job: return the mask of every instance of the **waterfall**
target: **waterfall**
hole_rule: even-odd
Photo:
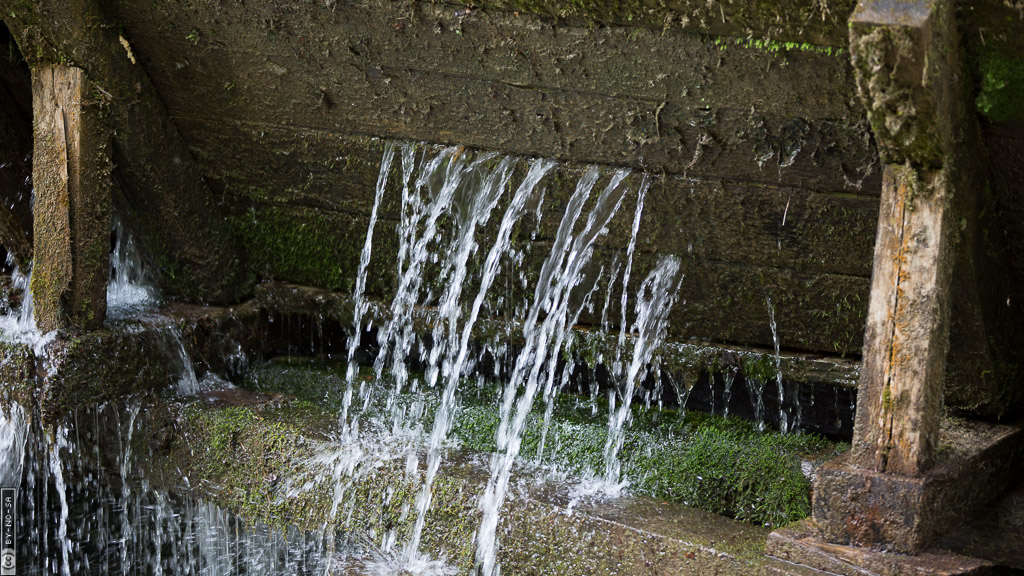
[[[779,424],[780,430],[784,433],[790,431],[796,422],[790,423],[785,401],[786,396],[781,366],[781,361],[780,344],[775,317],[775,310],[770,298],[766,293],[765,299],[769,314],[770,327],[772,335],[774,350],[775,373],[778,395],[778,406]]]
[[[377,220],[379,208],[387,182],[391,164],[394,158],[395,142],[387,142],[376,186],[374,203],[372,208],[366,237],[360,256],[360,265],[353,294],[354,316],[354,328],[352,336],[348,344],[347,357],[346,383],[347,387],[344,399],[341,421],[347,422],[348,412],[352,399],[352,385],[359,366],[355,363],[355,355],[361,342],[362,326],[362,321],[367,309],[367,305],[364,299],[364,294],[368,269],[372,251],[373,233]],[[403,158],[413,152],[406,146],[403,150]]]
[[[0,409],[0,487],[11,487],[19,485],[22,475],[27,437],[27,421],[25,411],[19,404],[10,404],[5,413],[5,409]]]
[[[60,548],[61,558],[61,576],[71,576],[71,562],[70,557],[72,549],[72,544],[68,536],[69,509],[67,484],[64,475],[64,467],[61,452],[69,449],[68,436],[68,428],[60,425],[55,431],[47,434],[48,444],[48,452],[49,472],[57,490],[60,508],[57,537]]]
[[[500,259],[508,251],[512,229],[518,221],[529,198],[538,184],[554,165],[550,161],[537,160],[532,164],[528,174],[518,188],[499,226],[498,235],[486,258],[479,288],[468,317],[462,328],[456,351],[455,341],[448,346],[449,356],[446,360],[447,371],[445,387],[430,437],[426,477],[417,498],[417,518],[408,548],[407,556],[411,561],[417,554],[427,511],[431,501],[431,487],[441,461],[441,449],[450,430],[455,409],[455,395],[468,354],[472,331],[488,292],[497,274]],[[448,314],[448,330],[453,337],[457,334],[455,329],[458,312],[456,290],[448,290],[442,310],[442,315]],[[473,247],[466,241],[459,253],[460,273],[456,276],[461,286],[465,273],[465,260]],[[436,378],[436,356],[432,354],[431,370]],[[494,201],[489,201],[488,214],[493,205]]]
[[[45,347],[56,338],[56,331],[45,334],[40,333],[35,323],[34,308],[31,290],[32,273],[30,268],[27,274],[23,273],[18,267],[14,267],[11,275],[12,289],[21,296],[21,305],[16,311],[13,307],[8,314],[0,315],[0,338],[7,342],[27,345],[31,347],[37,356],[45,356]],[[12,257],[8,255],[7,265],[13,264]]]
[[[332,562],[320,537],[293,529],[281,533],[261,525],[245,524],[226,510],[188,495],[173,495],[155,489],[131,476],[132,436],[141,430],[140,423],[147,416],[139,399],[132,399],[125,408],[112,405],[85,407],[49,433],[31,422],[16,404],[7,417],[0,410],[0,485],[19,487],[18,535],[20,553],[18,568],[28,573],[76,574],[81,573],[207,575],[326,573]],[[114,454],[103,454],[77,442],[102,429],[102,422],[118,421]],[[113,470],[102,466],[107,457],[112,458]],[[21,475],[22,481],[10,481],[11,474]],[[86,413],[90,418],[78,421]]]
[[[367,428],[351,410],[354,400],[357,348],[366,326],[366,284],[380,210],[395,155],[401,156],[401,209],[396,226],[396,290],[377,332],[378,350],[372,364],[376,381],[392,381],[382,402],[392,437],[417,435],[424,401],[398,402],[401,397],[439,391],[439,403],[425,443],[426,461],[422,470],[415,445],[406,447],[406,471],[421,478],[414,509],[416,520],[396,562],[404,569],[443,573],[444,566],[421,556],[419,549],[436,479],[467,373],[471,370],[474,327],[484,310],[505,314],[507,335],[524,343],[508,361],[511,375],[499,397],[501,420],[495,435],[498,451],[492,457],[489,480],[479,503],[483,516],[477,539],[476,563],[484,575],[495,571],[496,527],[529,414],[539,393],[545,400],[543,439],[550,423],[555,398],[571,375],[572,363],[560,365],[562,354],[572,348],[573,328],[585,309],[593,311],[593,299],[607,268],[603,262],[590,266],[599,240],[631,190],[637,194],[629,244],[623,260],[615,253],[602,312],[602,326],[607,334],[612,287],[621,269],[619,337],[612,370],[619,386],[619,398],[610,415],[605,478],[620,483],[617,460],[632,400],[666,331],[667,317],[682,277],[678,258],[662,257],[637,291],[634,325],[627,325],[631,277],[649,178],[644,175],[637,186],[628,185],[629,169],[611,172],[595,200],[590,195],[603,176],[600,168],[591,167],[580,176],[536,279],[521,270],[525,251],[513,245],[514,231],[522,216],[535,206],[538,223],[545,190],[540,185],[555,163],[533,159],[518,184],[512,181],[522,160],[450,147],[433,153],[405,144],[387,144],[385,148],[353,295],[355,314],[349,348],[339,441],[348,447],[326,456],[321,464],[332,470],[335,490],[329,518],[337,517],[346,491],[368,455]],[[490,295],[502,265],[518,270],[509,278],[524,287],[533,281],[532,298],[511,302],[506,294]],[[480,230],[484,230],[500,204],[505,206],[481,266],[472,259],[481,247]],[[417,341],[413,313],[420,307],[432,309],[429,340]],[[372,389],[360,381],[359,396],[364,414],[375,402]],[[382,553],[389,557],[399,535],[392,532],[380,535]],[[411,375],[406,365],[415,357],[424,364],[422,381]]]

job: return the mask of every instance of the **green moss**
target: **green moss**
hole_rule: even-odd
[[[101,329],[73,338],[58,340],[50,352],[50,363],[57,368],[48,375],[41,400],[41,407],[47,416],[60,417],[80,406],[111,401],[126,395],[145,390],[165,390],[174,382],[180,371],[180,365],[174,366],[175,360],[161,352],[168,348],[167,333],[159,330],[141,332],[130,329],[120,330]]]
[[[26,345],[0,342],[0,412],[9,417],[10,402],[16,402],[25,406],[30,405],[35,391],[35,375],[34,371],[35,359],[30,347]]]
[[[279,357],[270,362],[261,364],[253,368],[246,376],[245,387],[257,392],[279,392],[293,396],[301,400],[317,404],[327,409],[339,409],[346,388],[344,366],[340,364],[326,364],[307,358],[295,358]],[[359,375],[360,379],[372,379],[372,370],[362,369]]]
[[[203,403],[187,404],[178,418],[180,434],[176,447],[165,458],[189,476],[203,478],[213,500],[249,521],[259,521],[281,530],[292,524],[306,530],[319,530],[329,523],[336,485],[330,466],[336,445],[321,442],[336,421],[331,414],[310,402],[287,400],[271,404],[222,408]],[[414,506],[421,479],[406,473],[404,459],[368,460],[368,465],[358,467],[343,485],[344,499],[333,523],[337,529],[373,539],[393,531],[401,537],[409,533],[416,516],[408,512]],[[448,552],[450,559],[466,567],[472,560],[472,534],[477,525],[473,495],[465,491],[465,481],[441,472],[433,487],[434,503],[428,516],[429,530],[424,535],[423,546]]]
[[[759,382],[767,382],[775,379],[777,375],[778,369],[774,356],[767,354],[755,355],[741,357],[742,367],[742,373],[746,379]]]
[[[1018,55],[1010,56],[997,49],[986,49],[979,55],[977,63],[977,73],[980,83],[975,103],[979,112],[994,122],[1008,122],[1024,119],[1024,57]]]
[[[751,523],[778,526],[806,517],[810,512],[810,482],[800,471],[803,456],[836,450],[833,445],[817,435],[762,433],[750,422],[695,413],[681,414],[665,411],[639,412],[628,432],[620,457],[624,474],[634,492],[684,504]],[[603,450],[607,439],[607,420],[600,408],[594,417],[588,404],[574,407],[563,399],[548,431],[541,461],[575,473],[604,470]],[[462,410],[452,432],[465,447],[478,451],[492,451],[499,418],[494,408],[488,405],[469,405]],[[527,461],[537,460],[541,444],[542,416],[534,414],[531,418],[522,442],[521,457]]]
[[[282,530],[291,523],[297,523],[301,528],[312,529],[323,524],[328,508],[326,478],[319,481],[323,489],[309,490],[293,499],[278,499],[274,497],[275,482],[286,470],[312,456],[312,451],[304,438],[295,433],[294,421],[289,421],[287,413],[244,407],[217,408],[200,404],[186,406],[181,420],[185,435],[185,447],[190,453],[191,474],[222,487],[216,498],[219,503],[237,512],[246,520],[259,520]]]
[[[845,58],[845,51],[842,47],[821,46],[805,42],[798,42],[792,41],[782,42],[767,38],[742,37],[738,38],[719,36],[714,39],[714,45],[724,52],[732,47],[737,47],[748,50],[756,50],[774,54],[796,52],[803,52],[826,55],[838,58]]]
[[[347,235],[345,228],[329,215],[320,210],[271,206],[260,206],[230,218],[236,236],[241,239],[252,268],[265,279],[289,281],[334,290],[349,290],[354,280],[354,272],[358,266],[359,237]]]

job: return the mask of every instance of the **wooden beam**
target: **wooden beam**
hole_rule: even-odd
[[[34,213],[35,253],[31,289],[34,301],[36,325],[44,332],[71,329],[88,330],[102,325],[106,310],[106,289],[109,272],[109,241],[111,210],[111,184],[110,137],[97,109],[88,102],[90,85],[80,68],[55,65],[39,67],[32,71],[34,123],[34,157],[33,176],[36,192]]]
[[[116,164],[115,200],[120,215],[143,246],[163,297],[197,302],[220,303],[237,301],[251,291],[253,281],[214,197],[197,168],[190,151],[135,53],[119,18],[111,12],[108,3],[95,0],[40,0],[28,3],[0,0],[5,20],[30,65],[39,68],[69,64],[82,69],[91,82],[88,94],[102,111],[113,136],[109,154]]]

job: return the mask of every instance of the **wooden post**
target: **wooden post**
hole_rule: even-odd
[[[949,335],[950,289],[955,254],[956,230],[948,181],[944,170],[918,171],[909,166],[889,165],[885,167],[862,369],[851,461],[861,467],[879,472],[919,476],[932,465],[938,446]]]
[[[853,444],[846,459],[822,468],[815,480],[814,517],[825,541],[914,553],[926,546],[949,520],[935,503],[942,502],[948,510],[960,509],[946,501],[960,494],[954,490],[936,491],[937,484],[927,474],[935,462],[940,440],[950,320],[952,276],[957,254],[959,224],[956,196],[975,192],[962,186],[954,159],[957,121],[965,117],[958,83],[959,51],[952,0],[861,0],[850,21],[851,56],[859,91],[873,129],[884,168],[882,193]]]
[[[888,473],[920,477],[932,464],[938,446],[949,335],[951,277],[956,255],[957,230],[954,222],[953,183],[949,173],[957,111],[958,45],[950,0],[872,0],[859,2],[850,23],[852,61],[859,87],[885,167],[869,309],[851,463],[863,468]]]
[[[111,211],[111,163],[109,155],[109,133],[99,116],[99,110],[89,104],[91,86],[80,68],[56,65],[40,67],[32,70],[34,126],[34,156],[33,177],[36,193],[34,212],[35,251],[31,289],[34,301],[36,324],[41,331],[76,329],[85,330],[102,326],[106,310],[106,287],[109,274],[109,242]]]

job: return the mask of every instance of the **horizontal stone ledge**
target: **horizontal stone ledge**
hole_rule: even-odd
[[[803,576],[863,576],[867,574],[882,576],[986,576],[992,573],[993,562],[961,555],[940,549],[931,549],[913,556],[885,552],[864,548],[825,543],[820,539],[812,521],[805,520],[771,533],[767,539],[767,556],[789,563],[790,569],[769,569],[767,574],[780,576],[797,573]]]
[[[987,505],[975,514],[969,521],[958,527],[938,541],[937,546],[961,554],[989,560],[999,566],[1018,571],[1024,571],[1024,481],[1018,481],[1015,489]],[[1016,478],[1024,478],[1024,459],[1022,459],[1019,473]]]
[[[720,4],[709,4],[704,0],[671,0],[667,1],[641,0],[636,2],[612,3],[600,1],[567,4],[558,0],[546,0],[526,4],[518,0],[484,0],[473,6],[495,7],[514,14],[518,12],[529,12],[547,19],[554,19],[592,28],[600,25],[645,26],[664,31],[674,31],[677,27],[690,32],[776,39],[780,41],[803,42],[824,46],[845,46],[847,41],[845,30],[846,21],[855,4],[854,0],[842,0],[825,5],[805,0],[799,0],[785,4],[766,2],[755,2]]]
[[[266,90],[267,78],[239,79],[231,91],[225,91],[219,78],[211,73],[177,82],[183,89],[162,91],[173,116],[193,116],[197,99],[205,102],[205,120],[253,121],[272,126],[301,126],[382,137],[463,145],[525,156],[540,156],[575,162],[625,165],[653,171],[776,183],[843,192],[878,189],[880,178],[876,155],[864,118],[852,117],[830,120],[809,120],[796,116],[767,116],[749,108],[685,108],[661,102],[520,87],[492,81],[465,80],[454,83],[441,76],[396,70],[393,75],[349,71],[314,89],[290,84],[280,90]],[[191,141],[195,137],[183,129],[184,136]]]
[[[183,375],[183,351],[188,353],[198,374],[209,372],[237,380],[249,360],[300,351],[315,354],[345,355],[353,308],[348,296],[319,289],[285,284],[260,284],[253,300],[234,307],[211,307],[171,303],[157,314],[150,314],[74,338],[54,341],[47,346],[45,369],[36,367],[39,360],[28,345],[3,345],[3,377],[13,385],[3,392],[26,406],[37,400],[46,418],[58,418],[84,403],[111,401],[132,393],[172,389]],[[745,376],[765,383],[766,422],[771,423],[779,417],[773,401],[775,370],[780,369],[785,382],[794,382],[804,394],[816,394],[823,417],[807,411],[804,417],[806,427],[834,436],[848,436],[852,428],[852,402],[849,390],[855,387],[860,372],[857,362],[783,352],[777,368],[770,350],[709,343],[674,341],[662,345],[663,374],[668,374],[682,389],[703,388],[695,393],[695,408],[708,410],[707,375],[734,369],[739,375],[734,403],[746,397],[738,390]],[[575,351],[583,379],[596,378],[597,358],[613,357],[617,332],[603,341],[594,338],[594,333],[581,329],[576,336],[588,345]],[[477,325],[473,345],[478,355],[486,342],[497,336],[499,343],[516,348],[517,340],[506,336],[506,322],[481,320]],[[428,340],[436,317],[431,310],[418,309],[413,318],[415,331]],[[380,326],[390,314],[387,307],[371,303],[366,321]],[[720,399],[724,383],[719,376],[713,388]],[[733,414],[754,416],[747,408],[734,408]]]

